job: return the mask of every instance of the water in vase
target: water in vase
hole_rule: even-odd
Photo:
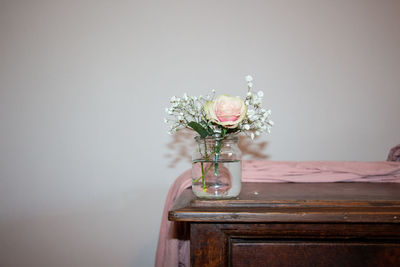
[[[199,197],[212,199],[229,198],[235,197],[240,193],[241,187],[241,161],[239,160],[232,161],[222,160],[215,162],[216,161],[194,160],[192,168],[192,177],[193,181],[192,185],[192,189],[195,195]],[[204,174],[205,179],[202,178]]]

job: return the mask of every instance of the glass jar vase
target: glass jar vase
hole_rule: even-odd
[[[192,189],[194,194],[199,198],[212,199],[227,199],[236,197],[239,195],[241,188],[241,174],[242,170],[241,163],[241,152],[238,146],[238,136],[227,136],[223,138],[211,136],[204,138],[197,136],[195,137],[196,145],[196,149],[192,156]]]

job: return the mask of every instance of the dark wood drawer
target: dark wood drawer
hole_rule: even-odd
[[[190,230],[192,266],[258,266],[339,266],[400,266],[400,224],[368,224],[356,223],[352,224],[330,223],[269,223],[265,224],[251,223],[230,224],[208,223],[193,223]]]
[[[335,241],[315,242],[317,241],[274,241],[232,240],[230,261],[232,267],[266,266],[273,267],[317,266],[326,267],[351,267],[368,266],[397,267],[400,263],[400,244],[386,243],[378,243]]]

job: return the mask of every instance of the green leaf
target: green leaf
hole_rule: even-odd
[[[237,128],[233,128],[235,129],[228,128],[230,129],[225,129],[227,130],[226,133],[229,134],[237,132],[239,129]]]
[[[193,121],[189,123],[188,124],[189,128],[190,127],[194,130],[203,138],[207,137],[209,134],[206,128],[205,128],[198,123]]]
[[[214,133],[214,132],[203,119],[200,123],[201,126],[207,130],[208,134],[208,136],[212,136]]]
[[[224,128],[223,128],[221,133],[221,137],[224,138],[226,134],[228,129]]]

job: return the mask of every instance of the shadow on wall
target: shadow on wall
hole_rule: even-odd
[[[195,143],[194,139],[195,135],[193,131],[187,130],[182,130],[177,132],[172,136],[172,140],[167,144],[169,151],[165,156],[169,161],[168,167],[172,168],[176,167],[179,162],[186,162],[191,163],[191,155],[195,148]],[[270,157],[265,152],[269,142],[258,140],[259,139],[251,140],[249,137],[240,135],[239,138],[239,143],[238,145],[242,152],[243,157],[247,155],[249,159],[256,160],[265,160]]]
[[[246,136],[240,136],[239,139],[239,143],[238,145],[242,152],[242,156],[247,156],[251,157],[248,159],[257,160],[265,160],[271,157],[267,154],[265,152],[268,145],[268,142],[264,141],[262,141],[256,138],[253,140]]]
[[[172,139],[167,145],[169,152],[164,156],[169,159],[168,168],[172,168],[176,167],[178,163],[183,161],[191,163],[191,154],[195,147],[195,143],[194,138],[195,135],[193,131],[188,130],[184,129],[179,131],[172,135]]]

